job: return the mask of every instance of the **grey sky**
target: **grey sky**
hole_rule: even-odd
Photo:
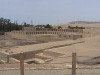
[[[14,22],[16,20],[20,23],[24,22],[31,23],[32,20],[33,22],[33,24],[62,24],[72,21],[100,21],[100,0],[0,0],[0,17],[2,17],[10,19]]]

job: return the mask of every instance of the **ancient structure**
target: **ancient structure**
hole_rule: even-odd
[[[83,33],[83,29],[57,29],[53,28],[55,29],[49,28],[42,28],[28,27],[22,27],[24,28],[20,31],[12,31],[9,33],[16,34],[21,34],[25,35],[23,34],[27,35],[31,35],[44,34],[61,34],[74,33]],[[6,34],[7,36],[7,33]]]
[[[61,37],[74,38],[82,38],[83,30],[84,29],[67,29],[69,28],[65,29],[61,29],[51,28],[43,28],[29,27],[23,27],[23,29],[19,31],[16,31],[6,32],[5,35],[9,35],[18,36],[23,36],[21,35],[25,36],[23,35],[28,36],[32,35],[30,36],[34,35],[32,36],[37,35],[57,35]]]

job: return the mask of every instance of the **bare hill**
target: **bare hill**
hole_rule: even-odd
[[[80,26],[88,28],[100,28],[100,23],[99,22],[97,23],[98,22],[94,23],[96,22],[92,23],[86,23],[82,22],[84,23],[80,23],[74,22],[76,23],[71,22],[73,23],[60,24],[54,25],[54,27],[62,26],[60,27],[65,28],[69,26]]]

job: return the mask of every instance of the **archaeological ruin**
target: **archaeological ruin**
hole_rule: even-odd
[[[69,28],[65,29],[61,29],[51,28],[43,28],[29,27],[23,27],[22,30],[18,31],[16,31],[6,32],[5,35],[9,35],[15,37],[29,36],[33,37],[31,36],[42,35],[55,35],[59,37],[64,37],[68,39],[73,39],[82,38],[83,36],[83,29],[67,29]]]

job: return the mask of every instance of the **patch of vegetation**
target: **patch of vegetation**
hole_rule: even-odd
[[[75,26],[77,27],[68,26],[68,29],[85,29],[85,27],[81,27]]]
[[[58,29],[62,29],[62,27],[60,26],[58,26]]]

